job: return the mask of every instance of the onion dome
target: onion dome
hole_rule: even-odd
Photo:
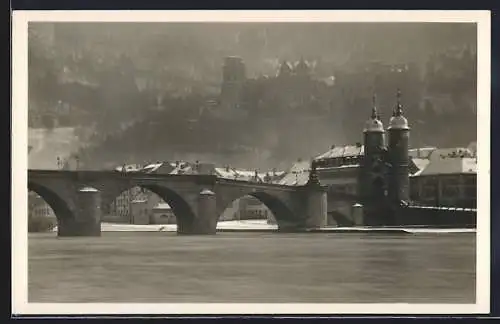
[[[384,128],[382,123],[379,118],[376,106],[376,97],[374,94],[373,99],[373,101],[372,114],[370,119],[366,121],[364,129],[364,132],[384,132]]]
[[[403,112],[401,102],[400,103],[401,93],[399,89],[398,88],[397,95],[397,104],[392,116],[389,122],[389,128],[387,129],[398,129],[405,130],[409,129],[408,123],[407,119],[403,116]]]

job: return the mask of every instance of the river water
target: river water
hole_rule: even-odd
[[[412,234],[340,233],[299,234],[255,233],[219,233],[213,236],[179,236],[174,233],[160,232],[103,232],[99,238],[57,238],[54,233],[29,234],[28,267],[28,302],[135,302],[156,303],[193,302],[284,303],[288,302],[325,303],[391,303],[395,302],[418,303],[475,303],[475,233],[422,233]]]

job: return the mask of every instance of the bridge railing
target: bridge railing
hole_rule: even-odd
[[[105,177],[133,179],[196,179],[205,180],[209,182],[213,182],[229,184],[246,184],[258,187],[286,188],[286,189],[303,187],[305,186],[298,186],[286,185],[269,182],[265,182],[242,179],[231,179],[205,174],[169,174],[153,173],[131,172],[123,172],[112,170],[54,170],[28,169],[28,177],[34,177],[38,176],[43,177],[47,176],[48,177],[63,176],[71,178],[93,179],[100,177]]]

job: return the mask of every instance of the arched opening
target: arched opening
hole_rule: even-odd
[[[225,207],[219,217],[218,222],[226,221],[253,221],[256,223],[275,225],[292,222],[296,222],[299,220],[294,213],[281,201],[277,198],[263,192],[253,192],[234,200]]]
[[[52,230],[62,220],[75,218],[73,213],[65,201],[58,195],[51,190],[41,185],[34,183],[28,183],[28,232],[44,232]]]
[[[139,225],[160,224],[165,224],[176,225],[178,230],[191,223],[195,216],[191,208],[183,198],[173,190],[161,186],[147,185],[138,185],[121,191],[118,195],[111,197],[104,201],[103,209],[106,210],[101,221],[109,223],[122,223]]]

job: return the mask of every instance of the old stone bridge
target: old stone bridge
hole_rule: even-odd
[[[222,179],[212,175],[180,175],[124,173],[112,171],[71,171],[49,170],[28,170],[28,190],[36,192],[51,206],[58,220],[58,236],[97,236],[101,234],[100,226],[102,209],[111,204],[114,199],[125,190],[138,186],[152,191],[170,205],[177,219],[178,234],[214,234],[219,217],[231,202],[246,195],[250,195],[258,199],[270,209],[276,218],[279,231],[300,231],[325,226],[327,217],[327,200],[326,189],[320,185],[315,172],[311,172],[311,178],[305,186],[287,186],[274,184]]]

